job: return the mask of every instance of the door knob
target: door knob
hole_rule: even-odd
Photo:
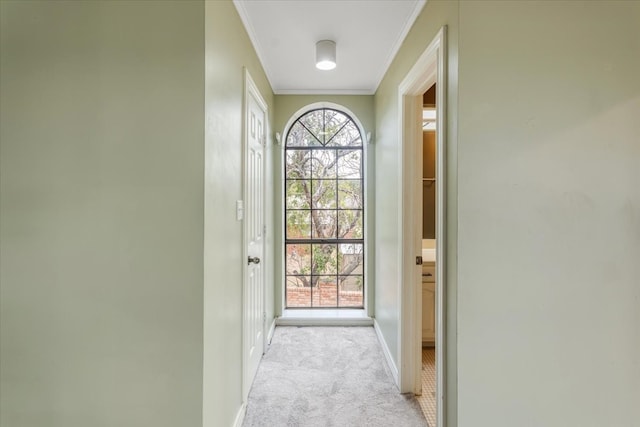
[[[253,264],[251,263],[258,264],[260,263],[260,258],[258,257],[253,257],[249,256],[248,259],[248,264]]]

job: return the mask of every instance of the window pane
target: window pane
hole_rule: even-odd
[[[342,210],[338,212],[338,238],[345,239],[363,239],[363,231],[362,210]]]
[[[338,180],[338,208],[343,209],[363,209],[362,196],[362,184],[360,180]]]
[[[286,209],[310,209],[310,205],[311,182],[308,180],[286,180]]]
[[[336,187],[337,183],[336,180],[312,180],[312,207],[315,209],[336,209]]]
[[[339,244],[338,261],[338,274],[343,275],[352,275],[350,274],[361,275],[364,273],[364,261],[363,244]]]
[[[311,307],[311,289],[309,285],[311,281],[309,276],[287,276],[286,281],[286,303],[287,307]]]
[[[337,220],[336,222],[337,213],[333,209],[328,211],[314,211],[312,217],[312,238],[325,239],[336,238],[337,228]]]
[[[313,257],[312,274],[317,275],[327,275],[336,274],[337,268],[337,245],[333,244],[313,244]]]
[[[338,150],[338,155],[337,168],[338,178],[349,178],[354,179],[361,178],[362,158],[362,149],[356,149],[354,150]]]
[[[325,110],[325,141],[330,141],[341,129],[349,119],[346,115],[342,113],[335,110]]]
[[[319,143],[324,144],[325,141],[323,129],[324,125],[324,110],[317,110],[308,113],[301,117],[299,121],[316,137]]]
[[[338,307],[363,307],[363,292],[364,280],[363,276],[355,275],[357,276],[343,276],[339,278],[338,301]]]
[[[326,150],[319,149],[313,150],[312,171],[312,177],[321,179],[336,178],[336,154],[335,150]]]
[[[311,245],[307,244],[286,244],[286,274],[309,275],[311,271]]]
[[[311,235],[311,212],[307,210],[287,210],[287,219],[286,238],[291,239],[309,239]]]
[[[337,307],[337,294],[338,290],[337,285],[337,276],[317,276],[317,282],[316,286],[313,290],[313,298],[312,305],[315,307]]]
[[[286,156],[286,178],[292,179],[311,178],[311,154],[310,150],[288,150]]]
[[[349,122],[334,136],[326,143],[326,146],[362,146],[362,139],[359,131],[353,122]]]
[[[296,122],[291,128],[287,136],[286,145],[290,147],[295,146],[319,146],[321,145],[314,135],[313,135],[298,122]]]

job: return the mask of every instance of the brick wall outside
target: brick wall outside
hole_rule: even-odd
[[[286,301],[288,307],[334,307],[338,306],[336,284],[332,283],[319,283],[317,287],[313,288],[313,305],[311,305],[311,288],[307,287],[303,287],[291,286],[286,288]],[[363,291],[340,291],[339,293],[339,307],[363,307]]]

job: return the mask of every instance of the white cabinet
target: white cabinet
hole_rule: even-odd
[[[436,327],[435,322],[435,263],[424,263],[422,270],[422,338],[423,344],[435,344],[435,331]]]

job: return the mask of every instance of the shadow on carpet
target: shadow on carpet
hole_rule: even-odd
[[[273,427],[356,427],[360,426],[375,427],[425,427],[427,423],[414,396],[400,394],[394,383],[389,371],[380,345],[372,327],[277,327],[272,342],[260,365],[249,395],[244,427],[268,426]]]

